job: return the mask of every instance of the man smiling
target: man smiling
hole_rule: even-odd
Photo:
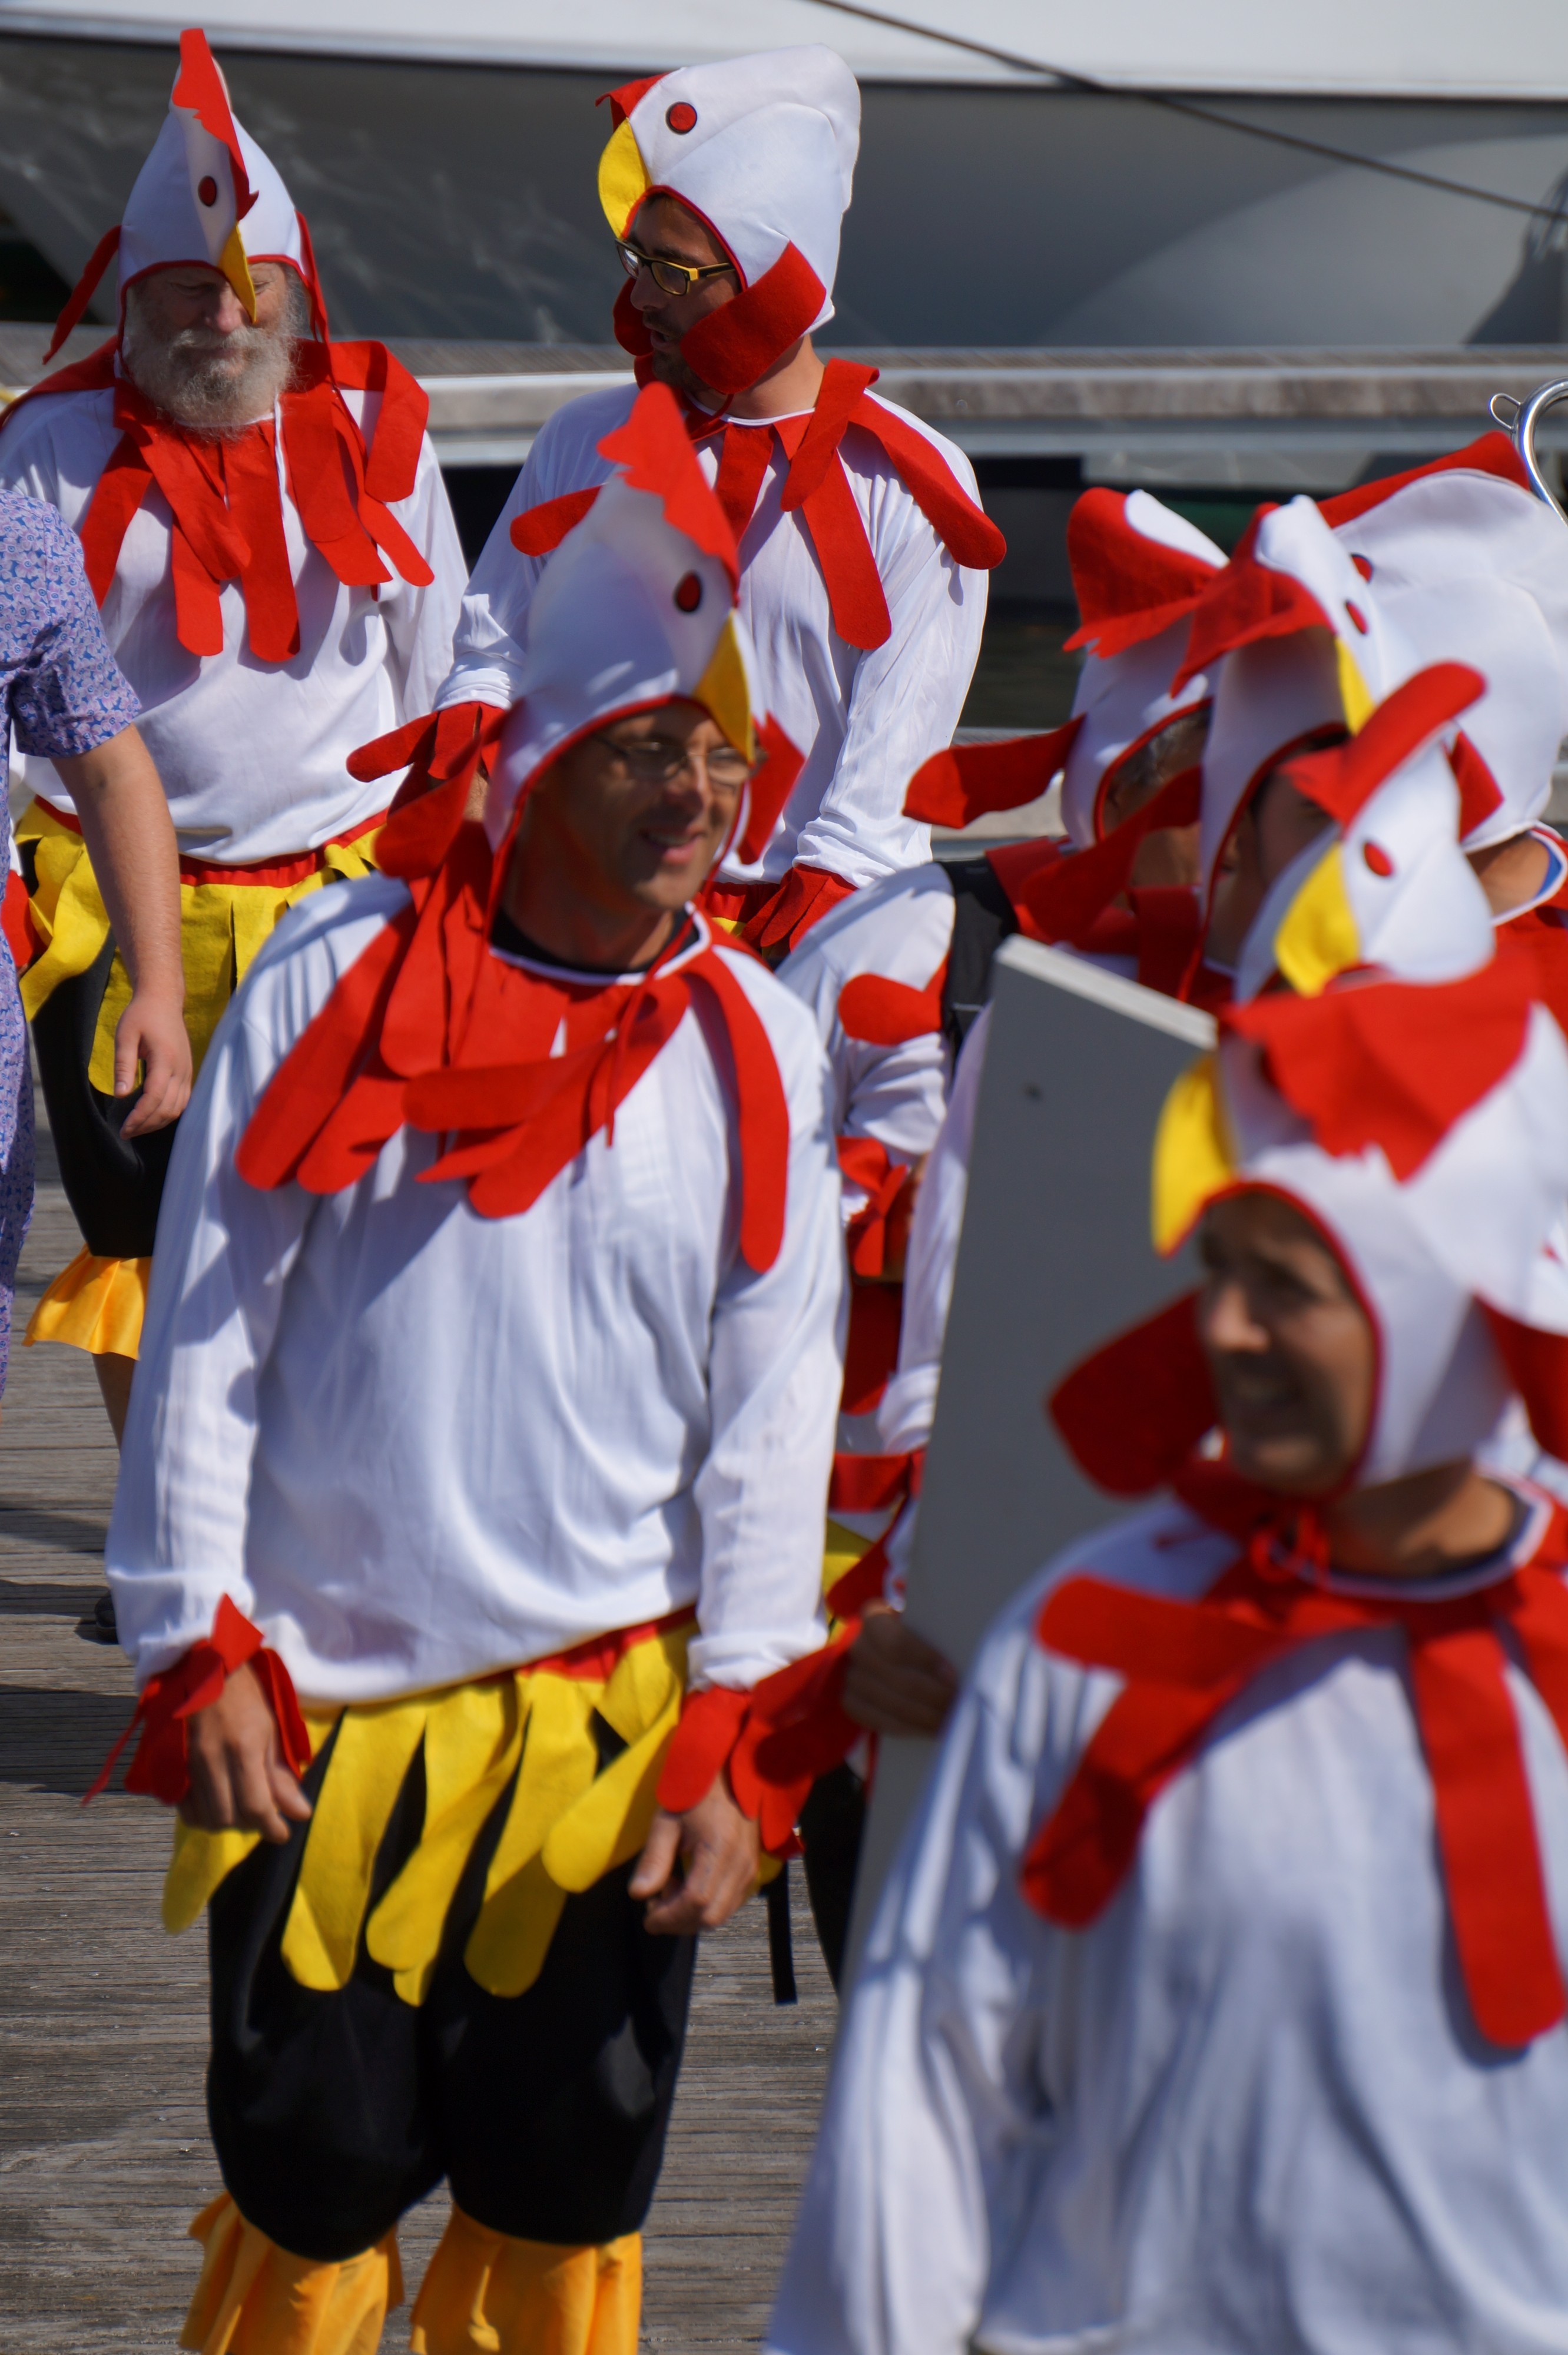
[[[187,32],[167,120],[125,206],[62,315],[57,341],[77,322],[111,258],[119,261],[119,332],[87,361],[59,370],[5,413],[0,482],[55,506],[79,535],[109,643],[143,706],[139,725],[166,793],[181,858],[185,1018],[197,1067],[229,996],[283,909],[333,879],[368,872],[389,793],[349,773],[350,751],[428,705],[446,668],[464,568],[416,384],[380,346],[331,344],[307,231],[273,165],[233,118],[222,78],[202,34]],[[87,1246],[45,1295],[28,1335],[91,1350],[117,1433],[123,1423],[172,1131],[133,1145],[112,1095],[112,1037],[131,986],[83,842],[70,787],[53,763],[30,757],[22,765],[35,799],[17,827],[41,951],[22,979],[64,1182]]]
[[[524,698],[496,732],[484,826],[464,818],[477,751],[388,825],[384,873],[300,909],[259,958],[204,1069],[173,1165],[108,1561],[144,1728],[131,1785],[183,1808],[164,1918],[178,1928],[209,1904],[214,1998],[209,2113],[227,2191],[197,2222],[208,2257],[184,2343],[272,2355],[370,2355],[397,2283],[397,2218],[445,2176],[453,2215],[417,2301],[411,2345],[428,2355],[635,2355],[641,2243],[678,2070],[697,1932],[719,1925],[758,1881],[760,1789],[738,1760],[750,1687],[819,1643],[819,1538],[839,1374],[839,1214],[820,1055],[806,1015],[747,952],[717,944],[692,900],[783,745],[763,719],[734,595],[735,548],[664,388],[651,387],[608,449],[615,479],[552,559],[535,602]],[[367,775],[403,766],[416,729],[370,750]]]
[[[615,335],[635,359],[637,379],[670,385],[741,550],[741,601],[769,708],[805,757],[761,844],[727,854],[706,903],[775,959],[838,899],[929,856],[929,829],[902,814],[904,785],[924,759],[951,741],[978,653],[988,570],[1001,559],[1005,543],[978,508],[973,470],[954,445],[869,389],[877,371],[816,355],[812,335],[833,316],[832,289],[859,138],[859,91],[842,59],[814,46],[684,69],[615,91],[599,189],[626,276],[614,313]],[[606,478],[600,442],[627,414],[633,394],[614,388],[569,403],[544,426],[469,585],[441,705],[508,706],[517,690],[541,560]]]

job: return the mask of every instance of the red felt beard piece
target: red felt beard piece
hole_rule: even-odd
[[[729,397],[757,382],[815,323],[826,299],[826,290],[798,249],[791,242],[763,277],[700,320],[680,339],[680,355],[699,382]],[[629,349],[634,348],[616,326],[618,338]]]

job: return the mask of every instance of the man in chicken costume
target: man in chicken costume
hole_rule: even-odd
[[[1568,1873],[1568,1526],[1541,1491],[1479,1472],[1474,1457],[1513,1392],[1552,1445],[1564,1436],[1568,1339],[1541,1255],[1568,1183],[1568,1049],[1520,960],[1494,956],[1489,908],[1457,847],[1458,791],[1439,741],[1480,693],[1478,674],[1450,665],[1420,674],[1368,713],[1348,743],[1290,762],[1291,785],[1330,821],[1274,923],[1276,968],[1304,978],[1221,1014],[1220,1050],[1175,1090],[1156,1143],[1155,1228],[1168,1248],[1199,1223],[1204,1284],[1070,1375],[1051,1410],[1088,1473],[1114,1494],[1175,1494],[1065,1552],[1007,1611],[985,1643],[871,1933],[769,2343],[781,2355],[938,2355],[1077,2346],[1265,2355],[1287,2344],[1416,2355],[1550,2345],[1568,2307],[1568,2202],[1559,2158],[1568,2115],[1563,1896]]]
[[[176,1929],[208,1907],[214,1991],[209,2112],[227,2191],[197,2223],[208,2254],[184,2344],[272,2355],[368,2355],[397,2286],[396,2219],[445,2175],[455,2206],[413,2318],[416,2350],[635,2355],[641,2243],[678,2066],[697,1929],[716,1926],[756,1884],[759,1837],[787,1846],[795,1803],[766,1810],[764,1774],[747,1751],[748,1688],[818,1644],[821,1518],[840,1370],[841,1239],[821,1057],[806,1014],[747,951],[718,943],[690,902],[759,776],[756,677],[735,601],[736,548],[666,389],[651,387],[605,448],[613,476],[540,581],[520,700],[495,727],[484,824],[464,817],[475,760],[389,821],[379,877],[315,898],[262,950],[208,1056],[173,1162],[108,1558],[123,1641],[138,1666],[142,1742],[128,1784],[183,1807],[164,1916]],[[418,750],[406,730],[371,755],[401,765]]]
[[[1004,555],[1003,538],[979,509],[972,470],[957,448],[872,391],[876,369],[815,356],[811,334],[833,316],[832,291],[859,139],[859,93],[852,75],[832,50],[810,46],[674,71],[611,94],[613,133],[600,165],[600,194],[628,277],[615,308],[615,335],[635,357],[639,384],[658,377],[677,389],[699,457],[741,547],[741,599],[768,706],[804,759],[721,867],[707,904],[774,958],[848,892],[928,858],[929,831],[902,809],[905,783],[927,756],[951,741],[978,653],[988,570]],[[440,698],[453,730],[516,693],[541,559],[605,480],[601,438],[624,418],[634,395],[616,388],[571,402],[544,427],[472,579],[456,636],[456,665]]]
[[[78,321],[109,261],[117,259],[121,323],[92,357],[57,372],[6,412],[0,436],[0,481],[54,505],[79,534],[109,641],[142,706],[141,729],[165,784],[181,852],[186,1018],[198,1064],[229,995],[284,908],[329,879],[368,872],[389,792],[349,773],[347,754],[429,704],[445,669],[465,570],[425,424],[425,395],[381,346],[330,343],[307,230],[275,168],[232,117],[225,85],[202,33],[185,32],[169,113],[115,229],[105,236],[61,318],[56,346]],[[123,1417],[171,1136],[126,1142],[112,1098],[112,1037],[129,986],[68,791],[47,761],[22,762],[35,798],[16,831],[30,874],[36,956],[23,980],[65,1185],[88,1247],[44,1298],[28,1337],[70,1341],[98,1355],[112,1413]]]

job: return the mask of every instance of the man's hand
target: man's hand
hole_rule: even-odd
[[[679,1817],[658,1811],[630,1884],[632,1897],[651,1900],[645,1915],[645,1928],[656,1934],[684,1935],[720,1927],[758,1886],[761,1849],[757,1827],[741,1813],[721,1773],[701,1801]]]
[[[117,944],[133,992],[116,1031],[114,1094],[121,1099],[133,1092],[138,1061],[145,1067],[144,1094],[121,1130],[127,1139],[156,1131],[179,1117],[191,1092],[192,1058],[183,1022],[184,979],[181,957],[181,894],[177,847],[162,783],[137,730],[132,725],[86,754],[56,757],[54,766],[70,793]]]
[[[187,1822],[209,1832],[233,1828],[258,1830],[270,1842],[282,1845],[290,1837],[290,1824],[310,1819],[312,1805],[283,1762],[272,1710],[251,1668],[246,1664],[229,1676],[219,1700],[189,1719],[187,1738],[190,1791],[179,1812]]]
[[[145,1067],[142,1099],[122,1126],[122,1135],[130,1138],[153,1132],[176,1121],[188,1103],[192,1082],[192,1054],[180,1002],[141,990],[133,996],[116,1028],[114,1087],[115,1098],[123,1098],[135,1091],[138,1062]]]
[[[957,1689],[958,1675],[945,1657],[912,1629],[886,1604],[876,1602],[868,1604],[860,1632],[849,1649],[841,1705],[850,1719],[874,1732],[896,1735],[933,1736],[942,1732]]]

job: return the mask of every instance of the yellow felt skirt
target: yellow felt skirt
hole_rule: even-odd
[[[362,1932],[369,1957],[391,1972],[399,1997],[416,2007],[428,1994],[451,1904],[476,1839],[504,1799],[507,1812],[464,1955],[470,1976],[492,1996],[520,1996],[538,1977],[565,1901],[641,1852],[653,1821],[659,1774],[680,1714],[691,1622],[640,1634],[604,1674],[585,1674],[548,1664],[388,1702],[304,1710],[315,1756],[332,1741],[283,1939],[283,1959],[298,1984],[320,1992],[343,1988],[354,1971]],[[177,1934],[195,1921],[222,1881],[257,1845],[256,1832],[203,1832],[178,1822],[163,1897],[164,1926]],[[393,1808],[421,1749],[425,1793],[423,1826],[412,1851],[368,1915],[372,1870]],[[596,1715],[624,1747],[602,1765]]]
[[[198,1072],[221,1016],[254,959],[288,908],[325,884],[374,872],[378,828],[293,859],[219,877],[211,867],[182,860],[181,940],[186,1024]],[[82,836],[41,801],[32,801],[16,828],[17,844],[32,847],[35,883],[30,903],[33,925],[45,944],[20,978],[24,1009],[31,1020],[59,984],[89,971],[102,952],[112,932],[109,918]],[[137,1357],[150,1261],[117,1261],[83,1252],[49,1285],[28,1324],[25,1340],[63,1342],[95,1353]],[[88,1072],[91,1086],[106,1096],[113,1092],[115,1031],[132,996],[130,975],[116,950],[96,1025]]]

